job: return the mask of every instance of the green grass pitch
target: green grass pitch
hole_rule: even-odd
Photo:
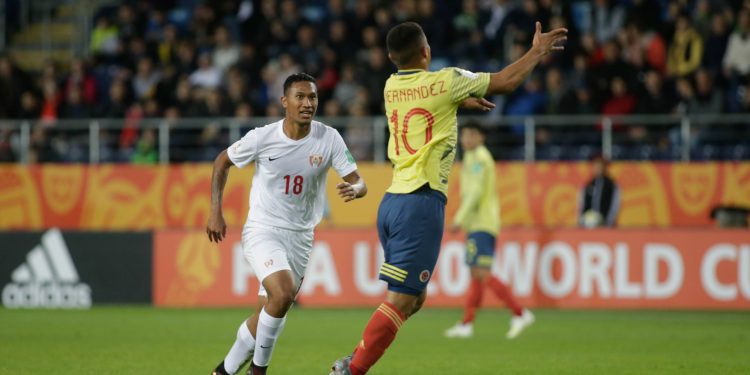
[[[442,331],[461,317],[458,310],[425,309],[404,325],[396,341],[370,373],[378,374],[750,374],[750,312],[590,311],[535,310],[538,322],[513,342],[503,339],[509,314],[499,310],[484,310],[478,315],[474,338],[463,340],[442,338]],[[0,310],[0,374],[208,374],[229,348],[246,311],[237,309],[202,310],[158,309],[146,307],[98,307],[88,311],[48,311]],[[270,374],[326,374],[332,361],[352,350],[370,314],[371,309],[319,309],[299,308],[292,311],[269,368]]]

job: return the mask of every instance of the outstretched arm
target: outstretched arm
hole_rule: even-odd
[[[351,173],[343,177],[344,181],[336,185],[339,196],[346,202],[365,196],[367,193],[367,188],[363,178],[358,174],[358,170]]]
[[[541,26],[540,22],[536,22],[536,31],[533,38],[532,46],[526,54],[512,64],[498,72],[490,74],[490,82],[487,91],[487,95],[510,93],[523,83],[543,57],[552,51],[565,49],[561,44],[567,39],[567,29],[563,28],[559,28],[546,33],[541,33]]]
[[[229,169],[232,164],[225,149],[216,158],[214,162],[213,169],[211,187],[211,205],[210,214],[207,225],[206,230],[210,241],[218,243],[226,237],[226,225],[223,217],[222,208],[223,191],[227,180]]]

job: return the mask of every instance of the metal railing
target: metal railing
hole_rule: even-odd
[[[750,160],[750,115],[742,114],[679,116],[675,115],[602,117],[598,116],[539,116],[515,117],[459,116],[459,125],[471,121],[477,121],[488,129],[487,145],[498,160],[583,160],[600,153],[612,160]],[[160,163],[208,161],[250,129],[277,121],[278,118],[257,117],[245,120],[230,118],[146,119],[90,119],[44,122],[37,120],[0,120],[0,154],[0,160],[28,163],[37,162],[71,162],[92,163],[131,162],[137,154]],[[360,160],[386,161],[387,157],[388,125],[385,116],[317,118],[340,131],[353,154]]]

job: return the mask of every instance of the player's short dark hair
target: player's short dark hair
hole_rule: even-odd
[[[482,125],[478,122],[474,121],[469,121],[460,127],[462,128],[460,129],[470,129],[475,130],[484,136],[487,136],[488,132],[487,128]]]
[[[315,85],[316,81],[311,75],[303,72],[301,73],[296,73],[291,75],[287,77],[283,85],[283,91],[285,96],[292,84],[296,82],[311,82]]]
[[[386,39],[387,48],[395,64],[399,66],[406,65],[413,62],[418,58],[420,50],[426,37],[420,25],[414,22],[404,22],[392,28],[388,33]]]

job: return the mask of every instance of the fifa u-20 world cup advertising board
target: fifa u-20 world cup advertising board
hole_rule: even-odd
[[[507,230],[502,233],[498,242],[493,272],[508,283],[522,303],[530,307],[587,308],[726,309],[750,309],[750,231],[692,230]],[[161,306],[247,306],[254,303],[259,286],[252,269],[245,260],[238,231],[230,231],[225,241],[218,245],[209,242],[202,231],[166,231],[155,234],[154,253],[154,304]],[[382,255],[375,230],[319,230],[317,234],[300,295],[300,304],[308,306],[373,306],[382,300],[387,285],[377,279]],[[462,306],[469,283],[469,270],[464,264],[464,242],[461,236],[446,234],[437,266],[430,279],[427,306]],[[498,301],[488,294],[485,299],[489,305],[499,306]]]
[[[151,303],[151,260],[152,234],[144,232],[111,232],[95,233],[62,231],[53,228],[45,231],[25,232],[0,232],[0,287],[2,291],[2,303],[5,308],[57,308],[86,309],[94,304]]]

